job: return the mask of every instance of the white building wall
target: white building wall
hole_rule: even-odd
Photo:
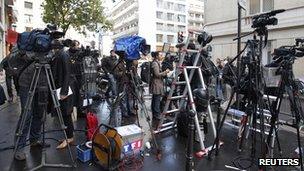
[[[237,48],[236,41],[231,40],[236,37],[237,31],[237,0],[232,0],[228,2],[225,0],[217,0],[216,2],[212,0],[205,0],[205,13],[206,31],[213,35],[213,41],[210,43],[213,47],[212,55],[214,60],[217,58],[224,58],[228,56],[233,57],[236,55]],[[268,46],[263,50],[263,64],[267,63],[271,60],[271,56],[267,55],[272,52],[274,48],[277,48],[283,45],[294,45],[294,39],[300,37],[304,37],[304,0],[292,0],[288,1],[282,0],[274,0],[274,9],[286,9],[285,12],[277,15],[278,21],[278,25],[274,26],[269,26]],[[253,30],[251,27],[252,21],[252,15],[249,15],[249,2],[247,5],[247,11],[242,13],[242,34],[247,33]],[[298,59],[294,66],[294,71],[296,76],[304,76],[304,68],[301,66],[304,64],[304,60]],[[243,46],[248,39],[252,39],[252,35],[242,39]]]
[[[17,0],[14,4],[14,10],[16,10],[17,14],[16,31],[20,33],[26,31],[26,27],[35,28],[41,28],[41,29],[45,28],[46,24],[43,22],[42,17],[43,11],[43,7],[41,6],[43,2],[43,0]],[[28,9],[24,7],[25,2],[29,2],[33,3],[33,7],[32,9]],[[31,15],[33,17],[30,17],[29,22],[25,21],[29,18],[27,15]]]
[[[151,51],[155,51],[156,49],[156,6],[156,2],[153,0],[148,0],[150,1],[144,0],[138,0],[139,5],[138,10],[138,18],[139,16],[138,23],[139,23],[138,26],[139,32],[138,30],[138,35],[146,39],[147,44],[150,44],[151,46]]]

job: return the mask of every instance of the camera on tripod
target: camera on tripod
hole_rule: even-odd
[[[266,13],[261,14],[254,16],[253,17],[252,26],[250,27],[255,28],[259,28],[264,27],[268,25],[277,25],[278,23],[278,19],[274,17],[276,14],[281,13],[285,11],[284,9],[279,9],[281,10],[276,10]]]
[[[72,41],[68,39],[59,41],[58,39],[62,38],[65,34],[64,32],[58,31],[58,29],[56,25],[54,25],[48,24],[46,28],[42,30],[40,29],[35,29],[30,32],[24,32],[18,35],[18,39],[17,44],[19,50],[30,52],[45,53],[46,53],[53,49],[58,48],[63,48],[64,46],[68,46],[70,45]]]

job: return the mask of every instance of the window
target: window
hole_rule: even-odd
[[[163,17],[163,12],[161,12],[157,11],[156,14],[158,19],[162,19],[163,18],[162,15]]]
[[[178,26],[178,31],[186,32],[184,31],[186,31],[186,27],[181,25]]]
[[[31,23],[32,21],[33,15],[27,14],[25,14],[25,23]]]
[[[33,28],[31,27],[25,27],[25,31],[28,32],[32,31]]]
[[[173,4],[174,6],[173,2],[167,2],[167,9],[173,10],[173,6],[174,8]]]
[[[174,31],[174,25],[172,24],[167,24],[167,31]]]
[[[173,43],[174,36],[172,35],[167,35],[167,43]]]
[[[192,13],[188,14],[192,17],[194,17],[194,13]]]
[[[163,0],[157,0],[157,6],[158,8],[162,8],[163,2]]]
[[[157,30],[163,30],[163,23],[156,23],[157,25]]]
[[[185,12],[185,7],[186,9],[185,5],[179,4],[177,6],[177,11],[181,12]]]
[[[270,11],[274,9],[274,4],[273,0],[263,0],[263,12]]]
[[[28,9],[33,9],[33,4],[34,3],[25,1],[24,3],[24,7]]]
[[[184,22],[186,22],[186,16],[184,15],[178,15],[177,20],[178,18],[178,22],[186,23]]]
[[[195,14],[196,19],[197,18],[200,18],[200,14]]]
[[[274,0],[250,0],[250,14],[255,14],[257,13],[270,11],[274,9]]]
[[[163,35],[161,34],[157,34],[156,37],[157,42],[163,42]]]
[[[167,20],[172,21],[173,21],[174,14],[172,13],[167,13]]]

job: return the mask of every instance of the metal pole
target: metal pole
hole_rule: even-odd
[[[192,110],[191,109],[189,113],[189,117],[188,134],[188,141],[187,145],[186,162],[186,171],[192,171],[193,169],[194,164],[193,161],[193,152],[194,136],[195,128],[194,121],[196,114],[196,112]],[[198,131],[200,131],[199,129]]]
[[[238,55],[241,51],[241,14],[242,8],[239,3],[239,2],[237,3],[238,7],[238,20],[237,31],[237,35],[238,39],[237,40],[237,53]],[[237,108],[239,108],[239,87],[240,83],[241,67],[241,56],[239,55],[237,59],[237,77],[238,75],[237,82],[237,89],[236,94],[237,104]]]

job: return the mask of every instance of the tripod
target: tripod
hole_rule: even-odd
[[[229,65],[241,55],[249,45],[249,50],[246,56],[242,59],[239,67],[242,66],[241,71],[246,75],[241,75],[239,72],[237,79],[239,80],[243,76],[243,83],[239,85],[235,85],[232,91],[232,94],[229,100],[229,102],[221,122],[217,128],[217,134],[210,152],[207,157],[210,159],[215,146],[216,156],[218,153],[218,148],[219,138],[221,134],[221,130],[223,126],[226,116],[231,105],[233,99],[236,93],[239,94],[240,89],[246,89],[245,98],[244,96],[243,100],[246,104],[246,114],[252,117],[252,125],[253,129],[252,134],[252,139],[251,154],[253,158],[255,156],[257,120],[258,119],[257,115],[259,114],[260,124],[260,134],[262,142],[264,141],[264,112],[263,110],[266,105],[265,105],[263,97],[263,86],[264,88],[263,71],[261,65],[262,52],[263,42],[263,37],[267,38],[267,30],[266,26],[255,29],[253,33],[257,33],[260,38],[259,40],[256,39],[256,35],[254,34],[254,39],[247,41],[245,48],[227,65]],[[241,150],[244,136],[246,130],[247,118],[246,120],[244,129],[241,138],[239,142],[238,149]],[[261,144],[261,150],[264,151],[263,146]],[[234,77],[236,76],[232,70]]]
[[[299,155],[301,170],[303,170],[303,161],[302,154],[303,154],[300,137],[300,130],[299,126],[301,118],[301,116],[303,120],[303,113],[300,102],[299,101],[298,92],[298,87],[295,82],[294,78],[294,74],[292,68],[293,61],[295,60],[295,56],[291,55],[287,55],[287,57],[282,57],[284,58],[280,66],[279,72],[281,75],[281,83],[278,90],[278,95],[276,100],[272,106],[274,111],[272,116],[271,119],[270,125],[271,125],[268,137],[267,138],[267,146],[268,148],[270,142],[271,142],[272,137],[271,136],[276,129],[277,129],[275,124],[278,120],[281,105],[283,98],[283,96],[285,92],[288,94],[289,100],[291,106],[291,110],[292,114],[295,118],[295,123],[294,127],[296,128],[297,132],[297,138],[299,151]]]
[[[19,144],[20,140],[20,136],[22,136],[22,132],[24,128],[26,123],[26,119],[30,113],[33,99],[34,96],[37,88],[37,84],[39,80],[41,72],[45,72],[47,80],[49,90],[50,90],[53,103],[59,120],[60,126],[63,131],[65,140],[67,141],[67,135],[65,129],[66,129],[60,108],[60,104],[56,93],[56,89],[54,79],[52,73],[51,68],[47,61],[40,61],[36,63],[35,64],[35,71],[31,83],[29,91],[29,93],[23,113],[21,117],[21,121],[16,134],[15,138],[14,155],[18,149]],[[76,164],[73,158],[70,145],[67,143],[68,150],[71,161],[74,165],[56,164],[50,164],[46,163],[46,151],[44,147],[42,150],[42,156],[40,165],[39,165],[32,169],[30,170],[37,170],[44,167],[48,167],[67,168],[76,167]],[[44,137],[45,132],[45,130],[44,132],[45,127],[43,122],[43,146],[45,141],[45,135]],[[45,113],[44,111],[44,117],[42,118],[45,118]]]
[[[126,65],[127,71],[125,72],[128,72],[130,81],[132,85],[131,86],[133,87],[131,92],[133,96],[134,97],[135,97],[137,102],[134,103],[135,104],[134,106],[137,111],[138,107],[137,103],[141,106],[141,109],[145,116],[151,135],[154,146],[155,144],[156,152],[156,156],[159,161],[161,158],[161,149],[160,149],[155,136],[151,123],[150,124],[151,119],[149,115],[148,116],[148,111],[144,101],[143,98],[143,92],[135,75],[131,65],[131,61],[127,61]],[[122,99],[126,96],[126,85],[127,87],[126,83],[124,86],[124,90],[125,90],[123,93],[118,95],[113,104],[114,107],[119,104]],[[120,60],[116,65],[113,70],[115,70],[116,66],[117,68],[119,64],[124,63],[124,60]],[[139,126],[139,120],[138,115],[137,113],[137,118],[138,124]],[[136,67],[135,70],[137,69]]]

